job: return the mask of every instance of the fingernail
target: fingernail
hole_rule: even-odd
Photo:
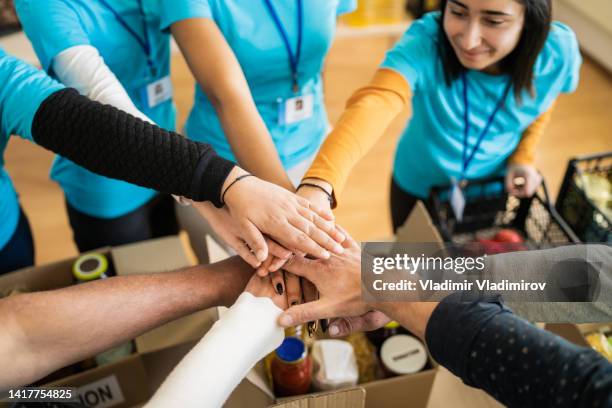
[[[264,250],[258,250],[256,253],[256,255],[257,259],[261,262],[265,261],[266,257],[266,255]]]
[[[279,320],[279,324],[284,327],[290,327],[294,325],[293,320],[293,319],[290,315],[286,314],[284,314],[280,316]]]
[[[339,333],[339,329],[336,324],[329,326],[329,332],[331,336],[337,336]]]
[[[344,248],[340,245],[335,245],[335,251],[340,254],[342,254],[344,252]]]
[[[322,255],[324,259],[329,259],[331,256],[329,252],[328,251],[324,251],[323,250]]]
[[[276,288],[278,294],[281,295],[282,295],[284,291],[283,288],[282,284],[281,283],[277,283]]]

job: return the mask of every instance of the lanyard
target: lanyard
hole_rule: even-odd
[[[138,0],[140,12],[142,16],[143,26],[144,38],[137,34],[120,14],[105,0],[99,0],[114,16],[121,25],[138,43],[146,56],[148,66],[153,77],[157,77],[157,71],[153,62],[151,54],[151,48],[150,41],[147,29],[145,15],[142,0]]]
[[[503,104],[511,87],[511,81],[509,80],[503,93],[497,103],[492,113],[489,117],[486,124],[477,140],[477,141],[469,157],[467,157],[469,128],[470,128],[469,117],[468,85],[466,74],[462,72],[463,91],[464,107],[465,105],[464,116],[464,134],[462,158],[462,170],[460,180],[461,182],[464,178],[468,167],[475,155],[491,126],[496,115]]]
[[[297,0],[297,14],[298,32],[296,53],[293,54],[290,44],[288,35],[283,25],[270,0],[265,0],[265,3],[272,18],[282,38],[289,57],[290,68],[292,72],[293,90],[296,94],[299,90],[298,77],[298,66],[300,58],[302,41],[303,21],[303,4],[302,0]]]

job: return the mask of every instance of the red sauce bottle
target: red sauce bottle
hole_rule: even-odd
[[[281,345],[275,352],[271,365],[271,369],[275,395],[278,397],[283,397],[303,394],[308,392],[310,388],[312,376],[312,360],[303,341],[296,337],[286,337]]]

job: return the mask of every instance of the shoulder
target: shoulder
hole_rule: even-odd
[[[575,61],[580,60],[580,54],[578,40],[573,30],[565,24],[556,21],[552,23],[550,31],[546,41],[536,63],[536,75],[545,75],[554,71],[558,71],[565,67],[573,65]]]

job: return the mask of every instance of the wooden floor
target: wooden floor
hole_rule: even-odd
[[[549,129],[541,145],[537,164],[547,179],[552,192],[556,193],[568,159],[574,156],[612,149],[612,77],[587,59],[582,68],[580,86],[575,94],[561,96]],[[47,178],[53,155],[32,144],[15,137],[11,141],[5,155],[7,167],[21,196],[21,202],[30,218],[36,241],[37,263],[44,263],[76,254],[67,222],[61,191],[57,185]],[[342,199],[342,205],[337,211],[337,220],[360,241],[388,237],[391,231],[388,210],[388,187],[395,144],[409,114],[405,112],[392,125],[381,140],[355,168]],[[326,100],[331,122],[335,122],[342,111],[344,102],[353,90],[367,82],[391,43],[388,37],[373,38],[338,38],[332,49],[325,70]],[[447,406],[450,397],[454,406],[490,407],[498,406],[481,392],[459,385],[459,380],[443,369],[437,377],[429,407]],[[193,81],[181,57],[175,56],[173,60],[173,77],[179,114],[179,125],[183,123],[193,98]]]

